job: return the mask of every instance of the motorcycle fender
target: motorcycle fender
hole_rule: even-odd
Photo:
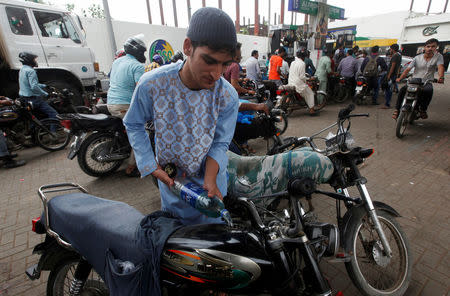
[[[78,153],[78,152],[83,141],[86,136],[86,133],[82,133],[81,135],[75,136],[75,139],[71,144],[69,153],[67,157],[68,159],[73,160]]]
[[[72,251],[67,250],[58,244],[55,239],[52,238],[47,235],[45,241],[35,246],[33,250],[33,254],[40,254],[41,256],[38,263],[31,266],[26,270],[26,275],[32,280],[40,279],[41,271],[46,270],[51,270],[56,265],[63,260],[67,258],[79,258],[79,255]]]
[[[360,204],[353,207],[346,212],[343,218],[342,223],[341,232],[340,230],[341,236],[341,241],[344,245],[347,237],[350,226],[352,221],[361,219],[364,215],[368,214],[364,204]],[[383,211],[387,212],[395,217],[402,217],[395,209],[388,205],[382,202],[378,201],[373,201],[373,204],[377,212],[378,211]],[[346,249],[345,245],[342,246]]]

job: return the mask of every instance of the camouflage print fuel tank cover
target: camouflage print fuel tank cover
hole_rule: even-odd
[[[295,177],[310,177],[318,183],[324,183],[328,181],[333,172],[333,164],[329,158],[319,153],[312,151],[311,148],[306,147],[296,150],[271,156],[254,156],[246,157],[240,156],[229,151],[227,152],[229,160],[228,167],[228,194],[245,197],[252,198],[278,193],[286,190],[289,179]]]

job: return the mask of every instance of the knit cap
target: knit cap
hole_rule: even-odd
[[[200,42],[205,42],[211,44],[216,44],[223,45],[227,47],[235,48],[237,43],[235,27],[230,17],[223,11],[219,9],[211,7],[207,7],[197,10],[192,16],[187,33],[187,37],[193,41]]]

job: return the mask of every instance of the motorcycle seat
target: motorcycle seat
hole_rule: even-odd
[[[319,153],[315,152],[310,147],[305,147],[299,149],[270,156],[240,156],[230,151],[227,152],[229,160],[228,167],[228,194],[239,197],[256,198],[276,194],[287,190],[287,184],[291,178],[300,177],[308,177],[312,179],[317,183],[326,183],[330,178],[334,169],[333,164],[329,158]]]
[[[288,91],[293,92],[296,90],[295,86],[291,85],[283,85],[278,88],[280,90],[284,90]]]
[[[78,114],[79,119],[80,118],[84,118],[94,120],[103,120],[108,119],[109,116],[105,114]]]
[[[73,193],[54,197],[48,203],[48,212],[51,231],[52,230],[57,233],[76,250],[87,259],[102,277],[105,266],[105,262],[106,250],[109,250],[118,258],[132,262],[136,265],[143,261],[144,257],[137,245],[136,238],[136,233],[144,215],[134,208],[124,203],[105,199],[82,193]]]

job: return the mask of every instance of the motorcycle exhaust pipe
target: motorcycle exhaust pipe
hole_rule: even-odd
[[[123,154],[116,154],[98,155],[96,158],[97,161],[101,163],[111,162],[115,161],[122,160],[129,158],[130,154],[131,153],[127,153]]]

